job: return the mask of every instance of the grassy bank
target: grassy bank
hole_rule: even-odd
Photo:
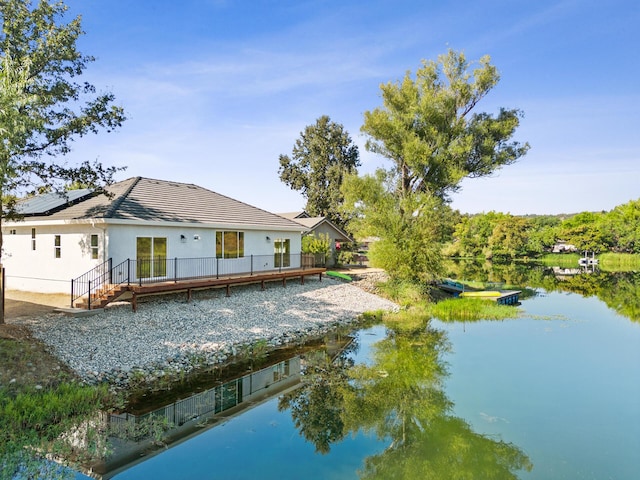
[[[46,453],[81,460],[81,456],[94,454],[103,445],[95,428],[91,433],[96,436],[85,438],[86,444],[82,451],[75,448],[68,442],[62,439],[63,434],[70,432],[77,426],[85,423],[99,411],[115,401],[106,386],[92,387],[80,384],[72,373],[54,357],[50,355],[41,343],[27,336],[20,338],[0,338],[0,480],[16,478],[16,472],[20,471],[20,478],[75,478],[74,473],[59,466],[42,460],[42,455]]]
[[[411,324],[415,322],[419,323],[426,319],[435,317],[445,321],[472,321],[485,319],[498,320],[518,317],[520,310],[513,306],[499,305],[496,301],[476,298],[452,298],[438,289],[431,287],[406,281],[396,281],[392,280],[379,285],[380,293],[405,308],[399,313],[386,315],[386,319],[395,323],[404,323]],[[485,284],[477,283],[472,288],[485,289]]]
[[[604,271],[640,271],[640,255],[636,254],[605,253],[604,253],[597,257],[599,261],[599,267]]]
[[[613,272],[636,271],[640,271],[640,255],[635,254],[612,253],[608,252],[597,255],[598,266],[601,270]],[[558,266],[564,268],[578,268],[579,264],[580,254],[546,254],[538,260],[543,264],[549,266]]]
[[[576,253],[567,253],[565,254],[546,254],[539,258],[540,263],[547,266],[555,266],[565,268],[578,268],[579,264],[580,255]]]
[[[438,302],[430,306],[430,314],[435,317],[443,321],[467,321],[490,320],[501,320],[511,318],[516,318],[519,314],[519,309],[512,306],[501,305],[494,301],[490,300],[475,298],[460,298],[458,299],[449,299]]]

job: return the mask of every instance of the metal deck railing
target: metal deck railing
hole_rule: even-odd
[[[253,275],[262,273],[304,269],[324,266],[325,260],[324,255],[306,254],[291,254],[253,255],[236,258],[202,257],[196,258],[156,258],[128,259],[113,267],[111,259],[71,281],[71,308],[79,301],[86,297],[89,310],[95,300],[116,291],[119,286],[133,284],[142,285],[162,282],[214,278],[218,279],[232,277],[238,275]]]

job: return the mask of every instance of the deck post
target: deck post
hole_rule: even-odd
[[[301,274],[301,284],[304,285],[304,274]]]
[[[132,294],[132,308],[133,312],[137,312],[137,293],[134,291]]]
[[[226,284],[226,296],[229,297],[230,297],[230,284]]]
[[[71,279],[71,303],[70,308],[73,308],[74,296],[74,279]]]
[[[88,310],[91,310],[91,280],[88,280]]]

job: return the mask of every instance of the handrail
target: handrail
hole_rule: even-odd
[[[139,285],[154,283],[161,281],[175,281],[204,278],[223,278],[235,275],[253,275],[273,271],[279,272],[294,269],[300,269],[313,268],[319,263],[314,254],[284,254],[279,256],[271,255],[251,255],[235,258],[206,257],[186,258],[152,258],[131,260],[130,281]],[[321,262],[324,266],[324,256]]]
[[[320,263],[324,264],[324,256],[320,260],[313,254],[306,254],[261,255],[249,255],[244,257],[234,258],[201,257],[195,258],[176,258],[128,259],[113,267],[110,259],[86,273],[71,281],[71,308],[80,297],[88,296],[87,306],[90,310],[92,302],[98,296],[98,292],[102,295],[109,294],[116,290],[120,285],[134,283],[140,285],[165,281],[177,282],[181,280],[204,278],[223,278],[235,275],[253,275],[273,271],[314,268]]]
[[[73,308],[76,301],[86,295],[88,296],[87,303],[89,309],[91,309],[92,298],[96,297],[97,292],[106,293],[110,293],[115,290],[118,286],[129,282],[130,277],[129,258],[112,268],[112,259],[111,258],[75,279],[71,279],[71,308]],[[105,284],[109,287],[104,288]]]
[[[111,258],[78,277],[71,280],[71,308],[73,308],[75,301],[88,294],[90,300],[91,292],[104,283],[105,277],[111,270],[111,264],[112,260]]]

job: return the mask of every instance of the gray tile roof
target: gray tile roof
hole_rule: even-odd
[[[325,221],[325,217],[304,217],[300,218],[295,218],[294,221],[298,223],[307,227],[307,228],[312,229],[324,221]]]
[[[309,218],[309,216],[306,211],[297,211],[295,212],[278,213],[278,215],[282,216],[289,219],[308,218]]]
[[[320,225],[325,224],[327,225],[337,233],[343,237],[343,241],[353,241],[352,237],[346,233],[346,232],[335,225],[324,216],[315,217],[311,217],[305,212],[292,212],[290,213],[279,213],[278,215],[289,218],[312,231],[319,227]]]
[[[300,229],[301,224],[196,185],[138,177],[133,177],[114,184],[106,189],[112,195],[95,194],[48,215],[32,215],[30,220],[54,220],[115,219],[138,221],[158,221],[247,226],[292,230]]]

